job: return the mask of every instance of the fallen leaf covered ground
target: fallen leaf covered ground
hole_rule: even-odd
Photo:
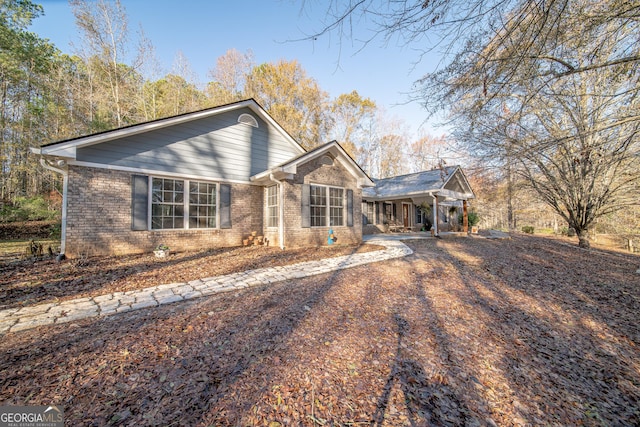
[[[303,426],[631,426],[640,424],[640,331],[638,325],[640,294],[640,257],[600,251],[586,251],[550,239],[517,235],[511,240],[462,238],[408,242],[416,254],[407,257],[318,276],[116,315],[8,334],[0,342],[0,404],[60,404],[68,425]]]
[[[79,258],[58,262],[52,257],[17,260],[0,264],[0,309],[19,307],[32,304],[93,296],[116,292],[125,292],[168,283],[186,282],[203,278],[229,274],[250,269],[278,266],[381,249],[381,246],[369,245],[354,246],[346,245],[336,245],[331,247],[300,248],[282,250],[276,247],[251,246],[213,249],[194,252],[173,253],[167,258],[157,258],[152,254]]]

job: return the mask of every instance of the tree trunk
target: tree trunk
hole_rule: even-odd
[[[578,237],[579,241],[579,247],[586,248],[590,248],[590,243],[588,234],[588,230],[584,229],[576,229],[576,233]]]
[[[507,179],[507,216],[508,228],[510,232],[516,229],[516,222],[513,209],[513,180],[511,168],[511,161],[509,155],[507,157],[506,169]]]

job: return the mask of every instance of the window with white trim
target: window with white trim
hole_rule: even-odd
[[[336,188],[330,187],[329,192],[330,195],[329,200],[330,222],[329,221],[330,226],[344,226],[344,189],[340,188]]]
[[[157,178],[153,178],[152,183],[152,207],[151,211],[152,219],[152,229],[169,229],[184,228],[184,181],[171,179]]]
[[[278,185],[274,185],[267,188],[267,227],[278,227],[278,219],[279,215],[278,204]]]
[[[322,226],[326,226],[327,222],[327,208],[326,187],[311,185],[310,188],[310,217],[311,221],[310,223],[312,227]]]
[[[344,226],[344,189],[340,188],[315,185],[310,185],[310,223],[311,227],[334,226]]]
[[[216,228],[216,184],[210,183],[189,181],[189,228]]]
[[[155,230],[170,229],[183,229],[216,228],[217,196],[217,184],[195,181],[160,178],[153,177],[152,181],[151,196],[151,229]],[[188,197],[184,197],[186,187],[189,192]]]

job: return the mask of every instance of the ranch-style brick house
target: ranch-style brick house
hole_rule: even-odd
[[[70,257],[151,252],[158,244],[165,244],[175,251],[238,246],[254,232],[270,244],[281,248],[326,245],[331,230],[339,243],[357,243],[362,241],[364,214],[363,191],[374,189],[375,183],[337,142],[333,141],[308,151],[301,147],[253,98],[230,104],[48,144],[31,150],[40,156],[42,166],[63,176],[62,238],[60,252]],[[473,198],[469,187],[456,195]]]

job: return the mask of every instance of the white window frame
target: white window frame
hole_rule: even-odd
[[[244,124],[250,126],[257,128],[259,127],[259,125],[256,119],[256,118],[249,114],[245,113],[242,113],[238,118],[238,123]]]
[[[218,228],[219,216],[218,212],[219,204],[219,187],[217,183],[192,180],[188,180],[185,184],[185,189],[188,189],[188,197],[186,197],[185,210],[185,214],[187,217],[187,222],[185,222],[187,229],[196,229],[200,230],[207,229],[213,229]],[[192,194],[191,189],[191,184],[198,184],[199,190],[202,185],[208,187],[213,186],[213,203],[200,203],[199,201],[192,204],[191,199]],[[200,218],[209,218],[213,216],[214,226],[198,227],[200,226],[191,227],[191,219],[195,217],[196,223],[199,223]],[[206,214],[201,216],[198,212],[195,216],[192,216],[191,211],[192,206],[200,208],[205,208]],[[206,192],[197,192],[198,198],[203,197],[209,198],[211,194],[210,190]],[[213,208],[213,214],[212,216],[209,209]]]
[[[323,184],[310,184],[309,199],[309,223],[311,228],[315,228],[338,227],[345,226],[346,222],[346,199],[346,189],[342,187],[322,185]],[[333,205],[331,203],[331,189],[341,191],[342,195],[340,198],[341,202],[341,206]],[[313,204],[314,188],[322,189],[323,194],[324,204]],[[340,217],[340,224],[332,224],[332,218],[336,218],[335,214],[332,217],[332,210],[337,208],[341,209],[342,213]],[[314,216],[314,209],[324,209],[324,217]],[[319,225],[314,225],[314,218],[324,218],[323,224]],[[337,198],[333,197],[333,201]]]
[[[345,192],[344,188],[334,187],[328,187],[328,209],[329,225],[330,227],[337,226],[345,226],[345,209],[346,205],[345,200]],[[341,192],[341,197],[336,197],[331,194],[333,189]],[[334,210],[338,208],[341,212],[341,215],[334,215]],[[337,200],[341,201],[339,205],[333,205],[332,202]],[[332,222],[337,221],[335,220],[339,219],[340,224],[333,224]]]
[[[148,229],[157,232],[177,230],[208,230],[220,228],[220,184],[216,182],[196,179],[186,179],[158,176],[149,176],[148,205]],[[153,200],[154,190],[153,185],[155,179],[168,180],[183,183],[182,190],[182,203],[183,211],[182,220],[183,226],[179,228],[155,228],[153,223],[154,217],[153,213],[154,199]],[[190,227],[190,195],[191,183],[211,185],[215,185],[215,199],[214,203],[215,215],[215,227]],[[174,206],[180,206],[179,202],[165,203],[164,204],[170,204]]]
[[[266,218],[267,228],[277,228],[279,225],[279,185],[273,185],[266,188]]]

